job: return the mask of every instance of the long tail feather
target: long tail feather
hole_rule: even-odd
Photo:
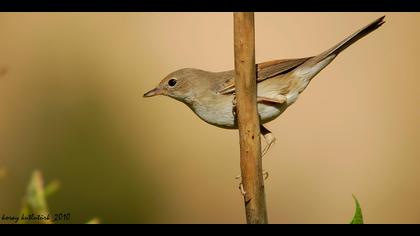
[[[384,15],[373,22],[361,29],[349,36],[338,44],[319,55],[314,58],[315,61],[321,61],[331,55],[337,55],[351,45],[357,41],[375,30],[385,23],[385,21],[383,21],[385,17]]]

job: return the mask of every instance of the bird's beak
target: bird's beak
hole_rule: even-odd
[[[162,90],[158,88],[155,88],[151,90],[143,95],[143,97],[150,97],[154,96],[163,94],[162,93]]]

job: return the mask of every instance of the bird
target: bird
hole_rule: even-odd
[[[257,96],[257,109],[260,121],[260,131],[267,144],[261,153],[263,157],[276,140],[272,132],[262,125],[277,118],[290,106],[295,103],[301,93],[306,89],[308,85],[315,76],[328,65],[345,49],[357,41],[378,28],[385,23],[384,15],[366,26],[360,29],[329,49],[315,56],[301,58],[274,60],[256,64]],[[164,95],[179,101],[185,104],[200,118],[207,123],[225,129],[238,129],[238,124],[235,109],[236,109],[235,90],[235,71],[233,70],[218,72],[213,72],[192,68],[184,68],[175,71],[166,76],[155,88],[145,93],[142,97],[152,97],[158,95]]]

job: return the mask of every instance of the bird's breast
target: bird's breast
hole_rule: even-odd
[[[233,95],[219,95],[215,96],[212,96],[211,99],[200,99],[194,102],[191,108],[201,119],[208,123],[222,128],[233,129],[237,127],[236,119],[233,112],[233,99],[234,99]]]

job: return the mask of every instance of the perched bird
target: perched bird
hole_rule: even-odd
[[[287,59],[270,61],[262,63],[256,65],[257,76],[257,106],[261,124],[269,122],[275,119],[297,100],[299,94],[303,92],[313,78],[324,68],[333,61],[336,56],[346,48],[382,25],[385,16],[383,16],[348,37],[331,48],[316,56],[294,59]],[[165,95],[184,103],[196,114],[203,120],[208,123],[215,126],[228,129],[236,129],[238,128],[235,110],[235,95],[234,70],[219,72],[211,72],[198,69],[188,68],[184,68],[171,73],[162,80],[157,87],[144,94],[143,97],[151,97],[157,95]],[[263,156],[275,141],[274,137],[268,129],[261,125],[261,133],[266,140],[267,144],[263,151]]]

